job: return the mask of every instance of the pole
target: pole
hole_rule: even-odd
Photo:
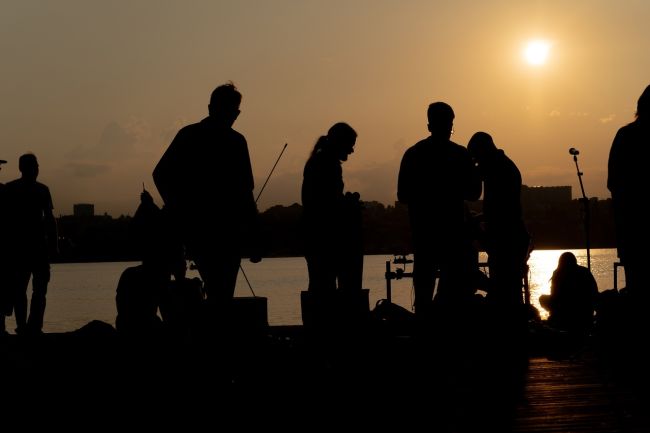
[[[280,153],[264,183],[255,201],[255,203],[257,203],[265,187],[269,180],[277,165],[285,150],[288,145],[286,142]]]
[[[240,262],[240,269],[243,275],[248,286],[253,295],[253,297],[256,297],[256,295],[247,277],[241,264]]]
[[[582,195],[581,201],[583,202],[584,210],[584,219],[585,239],[587,255],[587,266],[589,271],[591,271],[590,262],[590,221],[589,200],[586,195],[583,183],[582,178],[583,173],[579,169],[577,156],[579,153],[576,149],[572,148],[568,151],[573,155],[573,158],[576,168],[580,186]]]
[[[264,189],[276,167],[283,154],[285,150],[288,145],[286,142],[268,175],[255,201],[256,205]],[[254,297],[257,297],[247,277],[240,262],[239,267],[246,281],[248,286]]]
[[[391,281],[392,277],[391,268],[391,263],[388,259],[385,264],[386,268],[386,270],[385,274],[387,287],[387,300],[389,303],[393,301],[391,299],[392,297],[392,292]]]

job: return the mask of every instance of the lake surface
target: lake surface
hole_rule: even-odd
[[[52,264],[52,276],[48,291],[44,328],[44,332],[65,332],[77,329],[95,319],[114,324],[116,314],[115,293],[119,278],[123,270],[138,263],[126,262]],[[268,258],[258,264],[242,261],[244,271],[256,295],[267,297],[269,321],[270,325],[301,325],[300,292],[307,288],[308,279],[305,260],[301,257],[286,258]],[[533,252],[529,261],[530,272],[529,277],[532,302],[544,317],[546,312],[538,304],[539,295],[550,293],[550,278],[560,255],[566,251],[573,251],[579,263],[586,266],[586,250],[540,250]],[[372,309],[378,300],[386,297],[385,262],[394,258],[390,254],[365,256],[363,286],[370,289],[370,305]],[[591,267],[601,292],[614,287],[613,263],[617,261],[615,249],[591,249]],[[413,296],[412,279],[392,280],[392,301],[411,310]],[[246,281],[240,271],[235,296],[253,296]],[[7,328],[11,333],[16,326],[12,317],[7,319]],[[625,286],[622,267],[618,283],[619,289]],[[189,271],[189,276],[199,276],[195,271]],[[481,253],[481,261],[486,261],[486,256]],[[412,265],[408,265],[407,272],[412,271]]]

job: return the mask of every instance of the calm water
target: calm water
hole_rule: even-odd
[[[113,324],[116,315],[115,292],[120,275],[124,269],[137,263],[122,262],[102,263],[58,264],[52,265],[52,277],[48,292],[48,301],[44,326],[44,332],[62,332],[75,330],[92,320],[97,319]],[[303,257],[264,259],[260,264],[252,264],[247,261],[242,262],[244,270],[256,295],[267,297],[269,321],[271,325],[286,325],[301,324],[300,291],[307,288],[307,271]],[[550,278],[560,254],[568,250],[540,250],[532,253],[529,263],[530,275],[531,300],[544,316],[545,311],[538,306],[538,296],[550,292]],[[364,273],[364,287],[370,288],[371,309],[379,299],[386,297],[385,262],[393,257],[388,255],[365,256]],[[612,249],[591,250],[591,262],[592,270],[601,291],[613,288],[613,264],[616,260],[616,250]],[[412,279],[392,280],[392,301],[410,309],[412,304]],[[240,272],[235,296],[251,296],[251,292],[244,278]],[[586,266],[586,250],[572,250],[580,263]],[[7,319],[7,329],[11,331],[14,327],[13,317]],[[624,277],[619,275],[618,288],[624,287]],[[408,265],[407,271],[412,271],[412,265]],[[483,262],[487,257],[481,256]]]

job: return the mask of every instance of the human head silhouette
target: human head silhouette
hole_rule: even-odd
[[[493,141],[492,137],[488,134],[482,131],[474,134],[470,139],[467,146],[468,150],[473,158],[480,163],[490,156],[493,152],[497,150],[496,146]]]
[[[574,267],[577,266],[577,259],[573,253],[569,252],[566,252],[560,255],[558,262],[558,270],[561,270]]]
[[[354,148],[356,141],[357,133],[348,123],[340,122],[333,125],[328,131],[327,135],[320,137],[317,142],[311,155],[313,156],[320,152],[330,152],[336,155],[340,161],[345,161],[348,159],[348,155],[354,152]]]
[[[340,161],[345,161],[348,159],[348,155],[354,152],[354,146],[356,142],[357,133],[348,123],[340,122],[333,125],[328,131],[327,138],[330,144],[339,156]]]
[[[428,123],[428,129],[431,133],[432,137],[436,138],[449,139],[452,133],[453,125],[453,121],[455,117],[453,110],[449,105],[443,102],[435,102],[429,105],[427,113]]]
[[[36,156],[30,152],[19,157],[19,169],[21,173],[23,178],[27,180],[35,181],[38,176],[39,172],[39,167]]]
[[[240,113],[239,109],[242,97],[241,93],[240,93],[232,82],[227,83],[219,86],[212,92],[208,108],[210,117],[214,120],[231,128]]]

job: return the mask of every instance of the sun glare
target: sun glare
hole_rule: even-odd
[[[535,66],[539,66],[545,64],[548,58],[549,53],[550,49],[550,44],[546,41],[538,40],[528,42],[524,51],[524,56],[527,62],[531,65]]]

